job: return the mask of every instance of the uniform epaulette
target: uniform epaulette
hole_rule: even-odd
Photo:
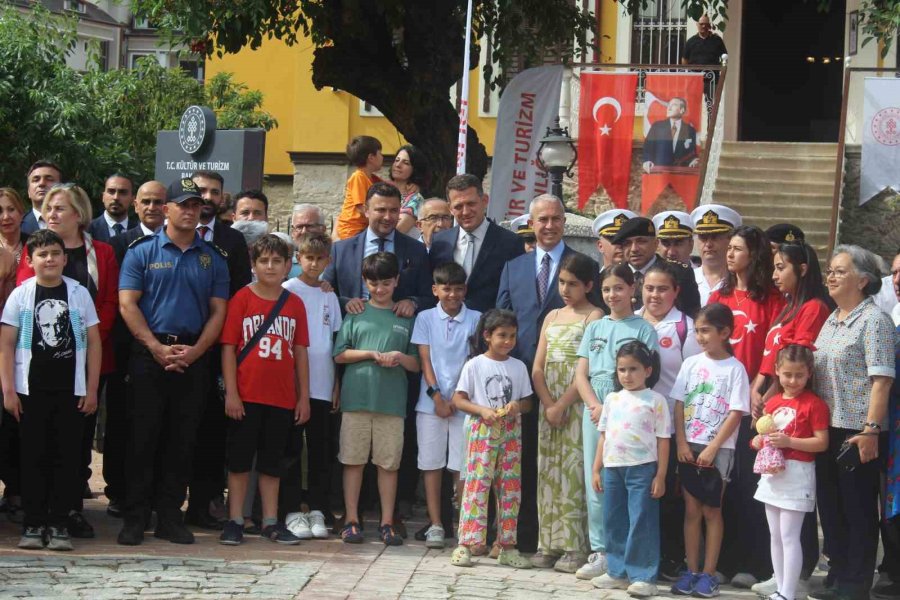
[[[154,237],[153,235],[145,235],[140,237],[139,237],[133,241],[129,244],[128,249],[133,248],[142,243]]]
[[[683,268],[692,268],[690,264],[684,263],[680,261],[667,258],[664,258],[665,261],[670,264]]]
[[[204,244],[205,243],[216,251],[222,258],[227,259],[228,255],[227,251],[216,245],[215,243],[204,240]]]

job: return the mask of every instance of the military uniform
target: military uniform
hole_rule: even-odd
[[[154,358],[149,349],[135,341],[128,371],[132,383],[130,439],[127,460],[128,474],[125,510],[127,519],[146,519],[152,506],[162,518],[180,519],[180,509],[184,501],[198,425],[209,380],[209,358],[201,357],[182,372],[166,371]],[[163,231],[138,239],[130,246],[122,264],[119,289],[143,292],[138,304],[152,334],[164,345],[196,343],[210,315],[210,298],[229,299],[229,276],[224,252],[196,235],[190,247],[183,251]]]

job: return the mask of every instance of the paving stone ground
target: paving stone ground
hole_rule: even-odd
[[[242,546],[228,547],[217,544],[217,532],[196,531],[197,543],[186,547],[155,539],[149,531],[145,543],[137,547],[118,546],[114,539],[122,522],[105,515],[106,499],[102,495],[86,502],[86,517],[95,527],[98,536],[92,540],[75,540],[75,552],[26,551],[15,548],[21,530],[0,514],[0,598],[119,600],[216,599],[269,600],[387,600],[394,599],[427,600],[448,598],[529,600],[582,598],[620,600],[628,597],[623,591],[607,592],[594,589],[589,583],[551,570],[516,570],[498,565],[493,559],[481,558],[473,569],[461,569],[449,565],[451,547],[441,551],[425,549],[424,543],[407,540],[404,546],[386,548],[375,538],[376,522],[366,522],[366,543],[356,546],[346,545],[337,539],[307,541],[298,546],[281,546],[256,537],[248,537]],[[721,598],[744,599],[756,598],[751,592],[723,587]],[[421,523],[421,517],[408,522],[412,533]],[[91,483],[94,490],[102,489],[102,480]]]

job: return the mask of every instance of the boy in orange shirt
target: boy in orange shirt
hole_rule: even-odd
[[[380,170],[383,164],[382,146],[379,140],[370,136],[356,136],[348,143],[346,151],[349,161],[357,167],[346,183],[344,200],[339,217],[335,222],[332,238],[336,241],[354,236],[364,230],[369,225],[363,210],[367,191],[372,184],[382,180],[374,174]]]

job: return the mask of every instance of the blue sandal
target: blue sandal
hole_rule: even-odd
[[[379,526],[379,532],[382,542],[387,546],[398,546],[403,544],[403,540],[401,536],[395,532],[393,525],[387,524]]]
[[[342,529],[340,535],[343,542],[351,544],[361,544],[365,540],[359,523],[351,521],[346,523]]]

